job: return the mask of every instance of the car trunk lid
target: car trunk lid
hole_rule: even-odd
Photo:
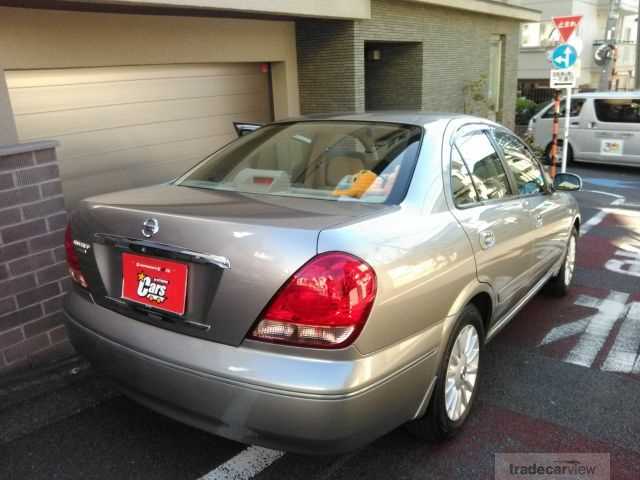
[[[162,327],[232,345],[239,345],[270,299],[292,274],[317,253],[317,237],[322,229],[377,212],[386,207],[352,203],[247,194],[166,185],[162,185],[95,197],[85,200],[72,218],[73,237],[92,246],[88,252],[79,252],[80,262],[94,300],[102,306],[118,311],[132,318]],[[125,252],[184,263],[188,266],[185,315],[175,315],[122,299],[122,259]],[[150,219],[157,221],[158,230],[148,239],[142,233],[143,223]]]

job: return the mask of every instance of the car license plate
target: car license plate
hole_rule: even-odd
[[[188,264],[159,258],[128,253],[123,253],[122,260],[123,283],[122,288],[122,298],[131,301],[150,307],[180,315],[185,313],[188,272]]]

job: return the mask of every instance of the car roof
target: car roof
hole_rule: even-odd
[[[285,123],[303,121],[349,121],[380,122],[404,124],[422,126],[439,121],[466,118],[475,122],[479,122],[493,124],[489,120],[477,117],[456,113],[436,112],[414,111],[374,111],[363,113],[340,113],[318,114],[304,116],[279,120],[273,123]]]
[[[602,91],[600,92],[587,92],[574,94],[572,98],[633,98],[640,98],[640,91]]]

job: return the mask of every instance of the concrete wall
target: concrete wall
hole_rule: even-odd
[[[16,127],[8,93],[4,70],[0,67],[0,145],[10,145],[18,142]]]
[[[409,0],[415,2],[437,6],[468,11],[490,15],[506,17],[523,21],[537,21],[539,18],[539,13],[536,9],[527,8],[526,2],[519,0]]]
[[[400,0],[372,0],[372,20],[352,22],[316,22],[313,29],[305,22],[297,22],[298,56],[300,64],[300,87],[302,111],[308,113],[330,110],[348,110],[363,111],[365,107],[365,42],[379,41],[392,42],[418,42],[423,44],[422,108],[426,110],[462,112],[464,108],[463,88],[466,82],[488,74],[489,60],[489,42],[492,35],[505,35],[503,98],[503,116],[500,120],[507,126],[513,126],[517,83],[517,60],[519,48],[519,24],[516,20]],[[328,59],[333,58],[338,65],[326,68]],[[403,88],[400,82],[396,88]]]
[[[290,15],[314,17],[355,19],[360,18],[369,18],[370,13],[369,0],[324,0],[320,1],[314,0],[222,0],[111,0],[102,2],[94,0],[95,3],[107,3],[112,4],[161,6],[185,8],[198,8],[210,10],[221,10],[248,13],[254,13],[278,15]],[[70,0],[80,2],[86,2],[86,0]]]
[[[63,325],[62,298],[69,285],[63,242],[67,218],[64,206],[55,153],[55,144],[48,142],[0,148],[0,375],[68,356],[73,353]]]
[[[370,0],[258,0],[110,0],[106,1],[96,0],[89,0],[95,3],[117,4],[128,6],[154,6],[181,8],[196,8],[204,10],[220,10],[246,13],[297,16],[338,19],[370,19]],[[529,9],[521,7],[522,0],[406,0],[418,3],[423,3],[452,8],[515,18],[528,21],[535,21],[538,13]],[[85,3],[88,0],[67,0]]]

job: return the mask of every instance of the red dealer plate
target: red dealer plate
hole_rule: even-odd
[[[187,264],[164,259],[127,253],[123,253],[122,258],[123,283],[122,292],[122,298],[154,308],[180,315],[185,313],[187,282],[188,276],[188,268]]]

